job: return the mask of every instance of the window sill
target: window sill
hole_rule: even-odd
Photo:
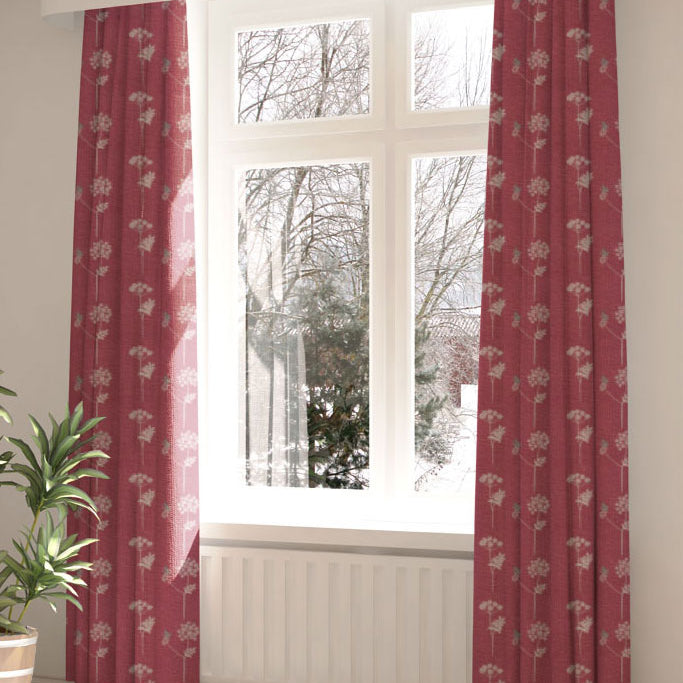
[[[423,525],[415,524],[413,529],[402,523],[400,529],[392,528],[387,523],[386,528],[363,528],[359,525],[327,525],[323,527],[313,527],[276,524],[213,523],[202,523],[199,542],[203,546],[232,546],[300,550],[323,552],[334,552],[471,559],[473,552],[473,535],[434,530],[436,525],[430,523],[428,531]]]

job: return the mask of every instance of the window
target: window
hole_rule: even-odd
[[[208,444],[209,462],[203,469],[204,521],[272,521],[274,510],[281,521],[308,525],[337,524],[403,525],[407,520],[472,533],[479,311],[483,239],[489,82],[493,3],[378,0],[343,4],[297,0],[290,3],[216,0],[210,4],[209,29]]]

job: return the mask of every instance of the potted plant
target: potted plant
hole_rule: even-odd
[[[4,450],[0,447],[0,487],[13,487],[24,494],[26,503],[32,514],[32,525],[12,541],[13,550],[0,550],[0,679],[9,678],[18,683],[31,682],[38,631],[22,623],[28,606],[36,600],[45,600],[55,612],[55,600],[67,600],[82,610],[75,588],[87,586],[79,574],[91,568],[91,563],[78,560],[78,553],[85,546],[94,543],[96,539],[78,539],[76,535],[67,536],[64,530],[67,510],[83,509],[97,517],[96,505],[89,495],[74,484],[84,478],[107,478],[101,471],[81,466],[92,458],[109,458],[103,451],[83,449],[94,437],[82,438],[104,418],[95,418],[83,422],[83,407],[80,403],[72,412],[67,411],[65,419],[59,422],[50,414],[51,430],[50,437],[34,417],[28,416],[33,429],[36,452],[22,439],[0,436],[0,446],[4,438],[15,450]],[[0,404],[0,418],[11,425],[12,420],[8,411]],[[0,395],[17,396],[12,390],[0,385]],[[20,453],[25,462],[14,460]]]

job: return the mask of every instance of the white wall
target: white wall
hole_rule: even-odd
[[[27,438],[25,414],[29,411],[42,421],[50,410],[60,415],[66,409],[67,397],[73,206],[81,37],[76,33],[55,29],[40,20],[38,0],[0,0],[0,368],[6,372],[2,379],[20,393],[20,398],[11,403],[17,426]],[[29,619],[41,630],[36,674],[64,678],[64,611],[55,617],[49,609],[38,608]],[[18,524],[26,522],[22,498],[4,488],[0,490],[0,548],[5,547]]]
[[[633,595],[633,679],[635,683],[668,683],[683,669],[683,630],[679,624],[683,600],[683,450],[677,428],[683,416],[683,307],[679,290],[683,289],[683,132],[678,128],[683,110],[683,80],[678,76],[683,59],[683,44],[679,35],[683,14],[679,0],[617,0],[620,71],[629,342]],[[0,0],[0,367],[6,370],[5,380],[22,393],[14,411],[18,416],[28,409],[39,417],[62,408],[66,402],[67,384],[71,235],[78,80],[81,35],[47,26],[39,18],[39,0]],[[37,673],[44,676],[64,677],[64,619],[39,612],[32,619],[42,631]],[[21,501],[4,490],[0,495],[0,548],[21,518]]]

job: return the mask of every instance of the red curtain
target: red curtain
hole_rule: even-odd
[[[623,257],[619,141],[613,0],[496,0],[481,342],[475,553],[473,680],[494,683],[570,681],[610,683],[630,681],[627,416]]]
[[[111,460],[98,464],[110,479],[96,482],[90,490],[100,510],[101,521],[94,525],[84,517],[71,519],[71,530],[100,538],[87,557],[94,563],[87,592],[83,591],[84,612],[70,609],[67,616],[67,677],[77,683],[121,681],[198,681],[198,509],[196,324],[189,88],[185,1],[86,12],[81,81],[74,244],[70,404],[83,400],[90,414],[105,416],[95,444],[111,454]]]

